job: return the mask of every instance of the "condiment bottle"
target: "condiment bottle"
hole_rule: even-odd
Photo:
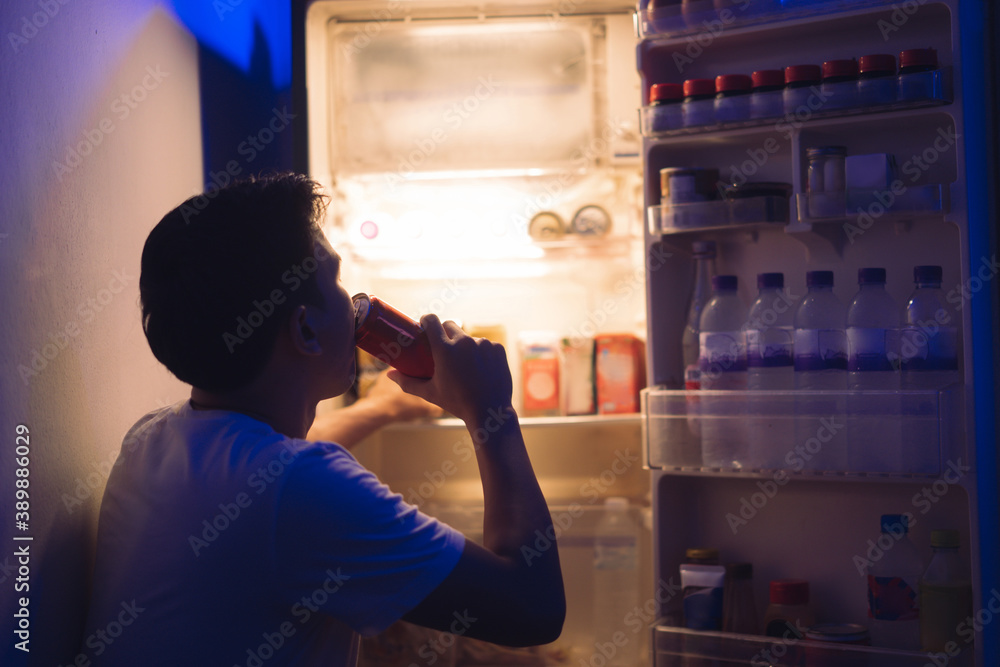
[[[896,90],[898,85],[895,56],[888,54],[874,54],[861,57],[859,63],[859,78],[858,85],[859,101],[862,106],[878,106],[890,104],[896,101]]]
[[[769,585],[769,605],[764,616],[764,633],[768,636],[790,639],[801,639],[807,629],[815,623],[815,617],[809,605],[809,581],[793,579],[772,580]]]
[[[750,118],[750,94],[752,90],[752,77],[742,74],[717,75],[715,82],[716,92],[714,109],[716,122],[734,122],[745,121]]]
[[[822,108],[821,98],[817,93],[823,75],[819,65],[797,65],[785,67],[785,74],[784,107],[785,113],[808,112],[814,112]]]
[[[821,89],[824,99],[824,108],[850,108],[858,105],[858,95],[857,84],[859,72],[858,62],[854,59],[827,60],[822,66],[822,80]]]
[[[908,101],[926,99],[935,99],[941,96],[938,84],[938,80],[934,72],[938,67],[938,61],[936,49],[931,48],[913,49],[902,51],[899,57],[898,97],[900,101]]]
[[[714,123],[714,100],[716,93],[716,87],[714,79],[690,79],[685,81],[683,85],[684,96],[684,126],[689,127],[708,125]]]
[[[774,118],[782,116],[784,112],[783,92],[785,87],[785,74],[783,70],[759,70],[752,73],[751,77],[752,83],[752,90],[750,104],[751,109],[750,113],[752,118]]]
[[[729,632],[748,634],[759,634],[758,615],[754,599],[752,578],[753,570],[751,563],[733,563],[726,566],[726,589],[724,595],[723,630]]]
[[[933,555],[920,580],[920,632],[921,650],[939,652],[947,650],[948,644],[962,645],[965,638],[959,636],[958,632],[964,620],[973,616],[971,579],[966,565],[959,555],[960,538],[957,530],[932,530],[930,539]]]
[[[682,84],[674,83],[661,83],[652,85],[650,92],[650,105],[653,109],[651,117],[651,128],[654,133],[676,129],[683,126],[683,108],[684,90]]]

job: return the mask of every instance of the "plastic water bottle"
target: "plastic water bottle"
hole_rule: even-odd
[[[594,653],[603,657],[603,664],[609,667],[634,667],[638,662],[639,636],[630,636],[622,646],[612,638],[617,633],[627,634],[626,618],[639,603],[638,526],[630,514],[628,499],[621,497],[610,497],[605,499],[603,514],[596,527],[594,558],[594,602],[593,607]]]
[[[794,322],[794,304],[784,290],[784,277],[782,273],[762,273],[757,276],[758,296],[751,306],[746,326],[747,366],[747,385],[749,390],[794,390],[793,328]]]
[[[963,622],[973,616],[973,604],[971,578],[966,563],[959,555],[960,538],[957,530],[932,530],[930,539],[933,555],[920,581],[920,628],[921,650],[925,651],[944,652],[949,643],[962,647],[969,639],[958,634]]]
[[[914,544],[908,538],[908,516],[899,514],[886,514],[881,516],[881,535],[877,543],[883,554],[868,570],[868,593],[871,639],[874,646],[917,651],[920,646],[920,631],[919,582],[924,569],[922,560]]]
[[[915,266],[914,271],[915,288],[910,296],[905,309],[905,323],[900,340],[901,383],[903,389],[939,389],[958,381],[957,346],[957,330],[954,324],[954,317],[944,308],[944,296],[941,289],[942,271],[941,266]]]
[[[806,274],[807,293],[797,307],[794,316],[794,370],[796,390],[800,390],[796,402],[797,413],[795,442],[803,447],[788,463],[790,467],[810,470],[843,471],[847,469],[848,451],[846,421],[848,410],[846,397],[848,348],[845,328],[847,309],[833,292],[834,276],[833,271],[811,271]],[[826,392],[821,394],[803,392]]]
[[[848,464],[853,472],[887,473],[903,472],[905,468],[901,447],[901,406],[899,392],[898,351],[899,311],[895,301],[885,290],[886,273],[884,268],[861,268],[859,272],[859,290],[848,308],[847,320],[848,358],[848,384],[851,391],[883,390],[878,394],[852,394],[849,400],[849,456]]]
[[[715,273],[716,244],[712,241],[692,243],[695,277],[693,290],[688,308],[686,323],[682,338],[682,353],[685,372],[685,389],[695,390],[700,388],[699,351],[700,318],[705,306],[712,296],[711,279]]]
[[[794,412],[791,392],[794,388],[793,343],[793,328],[794,304],[784,290],[784,277],[782,273],[762,273],[757,276],[758,297],[751,306],[745,328],[747,355],[747,388],[752,391],[783,391],[788,393],[782,396],[771,394],[764,396],[748,395],[748,452],[747,467],[761,469],[778,469],[782,467],[786,455],[794,445]]]
[[[847,371],[848,349],[845,328],[847,317],[846,308],[833,292],[834,276],[833,271],[811,271],[806,274],[807,293],[798,305],[794,314],[794,357],[795,385],[796,389],[842,391],[847,389]]]
[[[700,377],[702,390],[746,390],[746,355],[743,329],[747,312],[737,292],[738,278],[733,275],[720,275],[712,278],[713,296],[706,305],[700,320]],[[742,468],[745,451],[745,426],[743,422],[743,397],[711,396],[700,394],[699,399],[701,415],[701,437],[703,466],[714,468]]]

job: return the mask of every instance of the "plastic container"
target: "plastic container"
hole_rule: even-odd
[[[692,243],[694,266],[694,285],[688,307],[685,327],[682,337],[682,354],[685,371],[685,389],[692,390],[700,389],[699,346],[700,321],[702,313],[712,294],[711,280],[715,273],[716,244],[712,240]]]
[[[765,636],[787,639],[802,639],[807,629],[815,623],[815,616],[809,604],[809,584],[806,580],[790,579],[772,580],[769,585],[769,604],[766,610],[763,623]]]
[[[651,130],[655,133],[673,130],[683,127],[684,123],[683,108],[684,93],[682,84],[672,83],[663,83],[652,85],[650,93],[650,105],[653,109],[651,119]]]
[[[971,580],[967,564],[959,555],[960,539],[958,530],[932,530],[930,539],[933,555],[920,580],[920,628],[921,650],[939,652],[948,650],[950,642],[955,646],[964,646],[968,638],[959,636],[958,630],[967,619],[973,616],[973,604]]]
[[[861,57],[859,61],[859,74],[858,87],[859,103],[863,106],[880,106],[892,104],[896,101],[898,82],[895,56],[889,54],[874,54]]]
[[[868,612],[873,646],[906,650],[919,650],[920,642],[919,599],[918,595],[919,583],[924,567],[918,551],[908,537],[908,517],[902,514],[883,514],[880,521],[881,535],[877,543],[882,555],[870,567],[868,573]]]
[[[839,59],[824,62],[822,66],[822,78],[821,89],[824,99],[823,105],[825,109],[839,109],[856,107],[858,103],[857,83],[859,74],[859,65],[855,59]]]
[[[778,118],[784,114],[784,106],[783,93],[785,86],[785,74],[783,70],[760,70],[752,73],[751,77],[752,83],[752,89],[750,101],[750,114],[752,118]]]
[[[750,76],[740,74],[718,75],[715,81],[716,93],[714,107],[715,121],[719,123],[746,121],[750,119],[750,96],[752,89],[752,80]]]
[[[845,328],[846,308],[833,291],[834,275],[832,271],[811,271],[806,274],[807,293],[797,307],[794,316],[794,364],[795,386],[797,390],[831,392],[823,394],[800,394],[796,401],[795,442],[803,444],[800,456],[793,458],[792,467],[799,466],[805,470],[846,470],[848,460],[847,430],[843,417],[847,412],[847,400],[843,393],[847,388],[847,368],[848,348]]]
[[[898,305],[885,289],[886,273],[884,268],[861,268],[858,273],[859,289],[848,308],[847,320],[848,360],[848,388],[853,391],[875,390],[899,391],[898,356]],[[850,418],[848,423],[849,463],[852,470],[877,473],[882,472],[898,472],[905,469],[899,420],[887,416],[884,411],[893,406],[891,397],[874,403],[863,395],[851,395],[848,408]],[[872,406],[877,406],[884,412],[879,412]],[[898,414],[898,409],[892,409],[892,414]]]
[[[751,563],[733,563],[726,566],[726,586],[724,596],[723,631],[754,635],[759,633],[760,627],[753,589],[753,569]]]
[[[692,127],[710,125],[715,122],[714,108],[716,91],[715,79],[690,79],[683,82],[683,90],[684,94],[683,107],[683,123],[685,127]]]
[[[905,389],[938,389],[958,382],[957,328],[954,315],[945,305],[945,298],[942,288],[942,270],[940,266],[923,265],[914,267],[914,278],[915,288],[907,301],[904,318],[905,324],[901,333],[900,352],[901,386]]]
[[[638,662],[638,641],[630,641],[619,647],[612,640],[614,633],[622,631],[624,620],[639,602],[639,573],[637,561],[639,529],[629,512],[628,499],[621,497],[605,498],[603,515],[596,526],[594,540],[593,580],[594,590],[593,615],[594,641],[599,644],[611,642],[619,649],[608,659],[607,666],[632,667]]]
[[[903,50],[899,55],[898,97],[899,101],[909,101],[927,99],[934,99],[938,93],[935,81],[934,71],[938,69],[938,59],[936,50],[932,48]]]
[[[719,275],[712,278],[713,295],[703,311],[700,322],[700,365],[701,390],[746,390],[746,355],[743,331],[747,311],[737,292],[738,278],[733,275]],[[703,465],[712,468],[737,469],[742,467],[742,459],[745,449],[745,431],[740,403],[702,394],[699,400]]]
[[[809,147],[806,152],[808,164],[807,176],[808,202],[808,212],[810,217],[820,218],[846,216],[846,148],[842,146]]]
[[[810,114],[822,108],[822,100],[819,87],[822,79],[822,71],[819,65],[797,65],[785,67],[785,88],[783,92],[783,98],[784,110],[786,114]]]

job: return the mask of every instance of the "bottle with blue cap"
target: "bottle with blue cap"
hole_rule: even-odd
[[[901,383],[903,389],[939,389],[958,381],[957,346],[957,332],[954,315],[945,308],[945,300],[941,288],[943,271],[941,266],[931,265],[914,266],[914,279],[915,287],[908,300],[905,310],[905,323],[900,340]]]
[[[910,514],[883,514],[880,521],[881,534],[877,542],[869,549],[868,557],[872,563],[868,569],[868,614],[871,626],[871,639],[874,646],[916,651],[920,649],[920,628],[919,583],[924,569],[922,559],[916,547],[909,539]]]

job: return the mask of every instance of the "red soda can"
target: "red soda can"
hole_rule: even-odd
[[[405,374],[416,378],[430,378],[434,371],[434,364],[427,335],[418,323],[377,298],[360,292],[352,297],[355,313],[355,339],[358,347]]]

